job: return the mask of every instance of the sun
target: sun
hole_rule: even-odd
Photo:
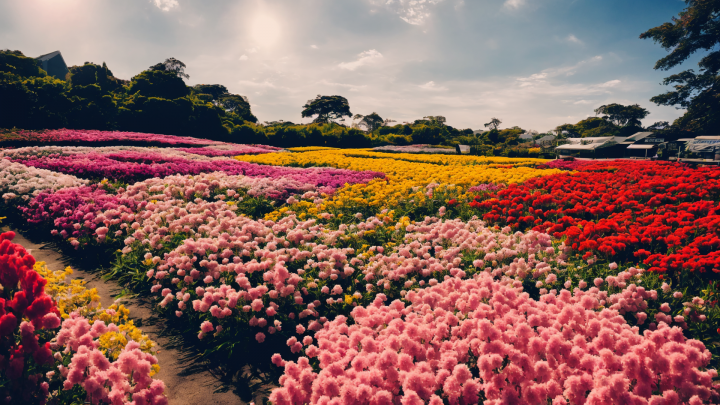
[[[257,44],[262,47],[271,47],[277,44],[281,38],[282,34],[282,27],[278,18],[267,10],[258,10],[250,19],[248,26],[250,35]]]

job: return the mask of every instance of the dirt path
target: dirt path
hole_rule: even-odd
[[[184,349],[170,338],[162,335],[163,327],[163,320],[154,314],[148,304],[139,299],[127,299],[123,298],[122,302],[130,309],[132,317],[136,324],[159,345],[157,356],[162,371],[156,376],[165,383],[170,405],[205,405],[246,404],[238,396],[231,392],[215,393],[216,388],[222,386],[217,378],[201,364],[190,350]],[[22,245],[35,257],[36,261],[45,261],[51,270],[60,270],[70,265],[74,271],[72,277],[86,280],[88,287],[97,289],[104,306],[109,306],[115,300],[114,296],[122,290],[117,283],[110,281],[106,282],[101,279],[99,272],[90,272],[77,267],[77,263],[72,263],[68,257],[48,246],[28,240],[16,231],[14,242]],[[7,227],[2,227],[3,232],[11,229]]]

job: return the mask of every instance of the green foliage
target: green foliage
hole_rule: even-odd
[[[147,70],[132,78],[130,85],[128,89],[128,93],[133,94],[138,93],[143,96],[167,99],[174,99],[184,97],[189,94],[189,90],[182,79],[175,74],[176,73],[156,70]]]
[[[372,132],[384,125],[385,120],[376,113],[374,112],[365,116],[358,114],[353,117],[355,119],[360,119],[358,126],[365,127],[368,132]]]
[[[499,126],[502,122],[500,119],[493,117],[489,123],[484,124],[485,127],[487,128],[491,128],[495,130],[497,130]]]
[[[22,77],[42,77],[47,76],[46,72],[42,70],[36,60],[32,58],[24,56],[21,51],[0,50],[0,72],[7,72]]]
[[[614,103],[607,105],[603,105],[594,110],[597,115],[603,114],[602,119],[610,122],[619,127],[641,127],[641,120],[648,116],[649,112],[637,104],[626,106]]]
[[[171,73],[175,75],[179,78],[185,79],[189,79],[189,75],[185,73],[186,65],[182,62],[172,57],[167,59],[163,62],[157,64],[150,67],[149,70],[154,71],[158,71]]]
[[[692,55],[698,52],[707,52],[698,64],[700,69],[698,73],[691,69],[670,76],[664,79],[663,85],[672,85],[674,89],[650,99],[658,105],[676,105],[688,109],[684,116],[675,121],[675,125],[684,131],[714,133],[720,130],[720,50],[718,46],[720,42],[720,20],[717,16],[720,12],[720,0],[686,0],[687,7],[669,22],[653,28],[641,34],[640,38],[654,40],[670,53],[657,62],[654,69],[667,70],[679,66]]]
[[[104,62],[102,66],[100,66],[90,62],[86,62],[83,66],[73,66],[69,68],[69,74],[68,79],[72,86],[79,86],[98,85],[104,91],[108,92],[121,90],[123,84],[122,80],[116,78]]]
[[[335,120],[345,120],[341,117],[352,117],[352,113],[350,111],[348,100],[344,97],[340,96],[323,96],[319,95],[314,99],[310,100],[303,106],[303,110],[301,115],[303,118],[317,116],[312,123],[328,123]]]

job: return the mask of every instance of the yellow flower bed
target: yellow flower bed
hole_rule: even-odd
[[[491,167],[479,164],[465,165],[461,163],[425,163],[422,159],[449,159],[448,162],[461,162],[464,158],[475,159],[484,159],[495,164],[514,164],[531,161],[545,162],[539,159],[514,159],[494,157],[454,156],[448,157],[402,154],[388,154],[347,149],[286,154],[288,153],[272,153],[254,156],[246,155],[234,157],[238,160],[271,165],[310,167],[310,166],[328,166],[359,171],[368,170],[386,173],[387,181],[393,189],[405,191],[412,187],[424,187],[431,183],[454,185],[465,188],[484,183],[520,183],[530,178],[560,173],[559,169],[537,169],[530,167]],[[409,156],[419,161],[402,160],[397,157]]]
[[[234,157],[238,160],[263,164],[300,167],[325,166],[361,171],[366,170],[382,172],[386,174],[386,179],[372,181],[367,184],[346,185],[323,203],[317,206],[307,202],[301,202],[288,207],[291,211],[313,215],[328,211],[332,212],[343,206],[346,212],[355,208],[360,212],[365,208],[393,208],[399,204],[408,202],[418,205],[429,199],[427,186],[431,184],[442,185],[437,189],[442,189],[457,198],[464,196],[464,191],[473,186],[485,183],[519,183],[531,178],[559,173],[559,169],[537,169],[533,167],[516,165],[545,162],[539,159],[514,159],[497,157],[447,156],[378,153],[353,149],[296,153],[273,153],[253,156],[247,155]],[[283,213],[279,210],[268,215],[268,219],[278,219]],[[425,160],[435,162],[426,164]]]
[[[97,321],[102,321],[108,325],[112,323],[118,326],[119,332],[107,332],[99,337],[100,344],[99,348],[110,360],[116,360],[121,352],[130,340],[138,342],[142,351],[151,353],[156,343],[135,326],[133,321],[129,319],[129,311],[124,305],[114,304],[107,308],[102,308],[99,296],[96,289],[88,289],[84,280],[73,279],[69,283],[65,280],[74,272],[67,266],[65,270],[53,271],[48,268],[45,262],[36,262],[33,269],[41,276],[47,280],[45,290],[56,302],[61,315],[65,320],[71,313],[76,312],[88,319],[91,324]],[[160,369],[159,364],[153,364],[151,375],[156,374]]]
[[[329,147],[313,146],[309,146],[307,147],[299,147],[285,148],[288,150],[295,152],[306,152],[310,151],[327,150],[334,150],[338,148]]]
[[[533,158],[513,158],[489,156],[452,155],[430,154],[390,153],[377,152],[355,149],[342,150],[347,157],[391,159],[413,162],[438,164],[439,165],[494,165],[533,166],[537,164],[545,163],[549,160]]]

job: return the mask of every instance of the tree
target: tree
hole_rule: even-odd
[[[360,114],[355,115],[352,119],[360,119],[357,126],[364,126],[367,130],[367,132],[372,132],[385,124],[385,120],[382,119],[377,113],[373,112],[373,113],[364,116]]]
[[[643,119],[649,115],[648,111],[637,104],[626,106],[614,103],[613,104],[603,105],[593,111],[598,115],[603,114],[601,118],[614,124],[619,127],[641,127],[641,119]]]
[[[228,93],[220,96],[217,100],[217,105],[223,108],[227,112],[234,113],[245,121],[256,123],[258,118],[252,114],[250,105],[248,99],[244,96]]]
[[[640,38],[654,40],[670,53],[658,61],[654,68],[658,70],[668,70],[680,65],[696,52],[708,52],[698,63],[699,69],[698,73],[691,69],[664,78],[663,85],[673,85],[674,89],[650,99],[658,105],[676,105],[687,109],[686,114],[675,122],[680,126],[696,131],[704,131],[710,133],[720,130],[720,50],[718,46],[720,42],[720,0],[685,0],[687,7],[669,22],[653,28],[641,34]]]
[[[491,128],[495,130],[497,130],[499,126],[502,122],[500,119],[493,117],[489,123],[484,124],[485,127],[487,128]]]
[[[190,76],[184,72],[186,65],[181,61],[171,57],[167,59],[163,62],[157,64],[150,67],[149,70],[153,71],[157,71],[170,72],[176,74],[180,78],[189,79]]]
[[[114,77],[113,73],[112,73],[104,62],[102,66],[89,62],[85,62],[84,65],[78,66],[71,66],[69,69],[69,80],[73,86],[84,86],[96,84],[100,86],[105,91],[114,91],[119,89],[122,85],[123,81]]]
[[[347,99],[341,96],[323,96],[319,95],[314,99],[310,100],[303,106],[303,110],[301,115],[303,118],[318,115],[313,121],[315,123],[327,123],[333,120],[339,119],[344,122],[343,116],[352,117]]]
[[[208,94],[212,96],[213,101],[219,100],[222,96],[230,94],[228,90],[225,86],[218,84],[199,84],[192,87],[193,91],[197,94]]]
[[[575,125],[567,123],[569,124],[563,124],[556,127],[552,132],[556,132],[555,133],[558,139],[566,139],[564,138],[579,136],[575,129]]]
[[[39,65],[35,59],[24,56],[21,51],[0,50],[0,72],[8,72],[23,77],[42,77],[47,75],[45,71],[41,69]]]
[[[149,70],[143,72],[132,78],[128,91],[131,95],[139,91],[142,96],[149,97],[154,97],[166,99],[173,99],[186,96],[189,92],[187,87],[182,79],[172,72],[156,70]]]
[[[427,117],[422,117],[426,120],[432,125],[438,125],[442,126],[445,125],[446,119],[444,116],[425,116]]]

